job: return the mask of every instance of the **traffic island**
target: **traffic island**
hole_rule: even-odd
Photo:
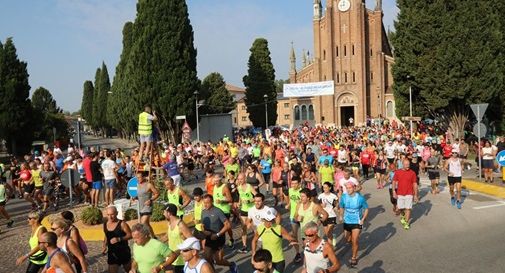
[[[505,187],[492,184],[488,183],[485,183],[467,179],[463,179],[462,182],[462,187],[467,189],[468,190],[477,192],[504,199],[505,199]],[[494,182],[497,183],[503,183],[500,181],[498,182]]]

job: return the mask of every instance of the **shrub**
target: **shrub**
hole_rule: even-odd
[[[164,211],[165,206],[163,203],[155,202],[153,206],[152,214],[151,219],[152,221],[156,222],[165,220]]]
[[[130,208],[131,209],[127,209],[124,213],[124,217],[123,217],[125,221],[128,221],[133,220],[138,218],[138,214],[136,209]]]
[[[101,210],[97,208],[91,207],[87,207],[81,212],[81,216],[80,218],[83,222],[85,224],[90,225],[94,225],[101,224],[103,221],[103,215]]]

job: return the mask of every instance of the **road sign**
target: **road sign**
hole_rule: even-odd
[[[413,116],[412,117],[408,116],[406,116],[401,118],[403,119],[401,120],[406,121],[421,121],[422,119],[421,117],[417,117]]]
[[[502,150],[502,151],[498,153],[496,159],[497,161],[500,166],[505,167],[505,150]]]
[[[488,104],[486,103],[482,104],[474,104],[470,105],[471,108],[473,112],[476,117],[477,121],[481,121],[484,114],[488,106]]]
[[[186,118],[186,116],[184,115],[180,115],[182,116],[176,116],[176,120],[185,120]]]
[[[481,138],[485,136],[487,132],[487,129],[485,125],[481,123],[477,123],[479,124],[474,125],[473,130],[474,135],[478,137],[479,138]],[[480,131],[479,129],[480,127]]]
[[[130,179],[127,184],[127,191],[131,198],[132,197],[136,197],[138,196],[138,192],[137,188],[138,184],[138,181],[136,177],[134,177]]]

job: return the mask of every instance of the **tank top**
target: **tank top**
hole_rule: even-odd
[[[31,170],[32,178],[35,187],[42,187],[43,185],[43,181],[40,175],[41,170],[40,170],[36,169],[38,170]]]
[[[305,185],[305,187],[311,190],[314,190],[316,188],[315,184],[312,180],[312,172],[308,171],[307,171],[303,173],[303,181]]]
[[[113,238],[122,238],[127,235],[126,234],[121,228],[122,220],[119,220],[114,230],[110,231],[107,228],[107,223],[105,222],[103,226],[105,237],[106,235],[107,241],[107,245],[109,252],[126,253],[130,253],[130,249],[128,245],[128,241],[126,239],[125,241],[121,240],[121,241],[114,244],[110,244],[110,240]]]
[[[41,265],[46,264],[47,261],[48,263],[47,253],[40,250],[39,251],[34,254],[35,255],[30,256],[30,262],[35,263],[33,264]],[[36,247],[37,247],[39,243],[38,238],[38,234],[39,230],[43,227],[42,225],[38,227],[29,239],[30,250]],[[44,259],[39,259],[44,256]]]
[[[299,189],[297,189],[289,188],[288,192],[288,196],[290,200],[290,219],[293,219],[296,211],[296,207],[301,198],[300,195],[301,188]]]
[[[47,273],[64,273],[62,269],[58,268],[55,268],[50,265],[52,257],[59,252],[61,252],[62,251],[58,248],[50,255],[45,266],[46,270]]]
[[[170,223],[168,226],[167,236],[168,238],[168,245],[170,249],[178,249],[178,246],[183,243],[184,240],[181,235],[179,229],[179,227],[180,219],[172,230]],[[184,261],[182,255],[179,255],[176,260],[171,265],[178,266],[184,265]]]
[[[462,175],[462,171],[460,159],[455,159],[457,160],[449,160],[449,164],[448,168],[450,173],[452,173],[452,177],[461,177]]]
[[[305,225],[310,222],[313,221],[315,222],[317,220],[317,216],[314,216],[313,211],[313,207],[314,203],[312,202],[310,202],[310,204],[308,208],[306,209],[303,208],[303,204],[300,203],[300,206],[298,210],[298,215],[303,217],[301,222],[300,224],[302,232],[302,236],[303,238],[303,233],[305,230]]]
[[[257,228],[257,232],[262,241],[263,249],[269,250],[272,255],[272,263],[276,263],[280,262],[284,260],[284,255],[282,247],[281,225],[273,224],[271,228],[266,228],[262,222]]]
[[[6,198],[5,197],[5,186],[4,184],[0,184],[0,202],[5,202]]]
[[[289,179],[289,171],[282,171],[281,174],[281,180],[283,184],[284,185],[288,185]]]
[[[256,177],[256,173],[255,171],[251,177],[249,172],[249,174],[248,174],[246,178],[246,182],[252,186],[257,186],[259,185],[259,181]]]
[[[323,254],[324,245],[327,243],[322,238],[320,243],[314,251],[313,252],[310,248],[309,243],[306,243],[304,250],[304,257],[307,273],[317,273],[328,268],[329,266],[329,260],[326,256],[325,258]]]
[[[204,259],[200,259],[196,265],[192,268],[190,267],[188,262],[185,262],[184,265],[184,272],[187,273],[200,273],[201,271],[202,266],[208,262]]]
[[[179,187],[176,187],[175,189],[171,191],[167,190],[167,193],[168,203],[175,205],[178,209],[177,212],[177,216],[181,216],[184,215],[184,210],[179,208],[182,206],[180,205],[182,205],[180,201]]]
[[[226,185],[224,184],[223,184],[218,187],[215,187],[213,194],[214,202],[214,206],[215,206],[223,211],[224,214],[229,214],[230,212],[230,204],[228,203],[216,203],[216,200],[226,200],[226,199],[223,192]]]
[[[201,223],[203,206],[203,202],[195,202],[194,207],[194,214],[195,228],[196,230],[203,231],[203,224]]]
[[[238,186],[239,197],[241,201],[241,208],[240,206],[241,211],[248,212],[254,205],[254,197],[252,193],[252,187],[250,184],[246,184],[246,189],[244,190],[242,186]]]
[[[146,206],[145,203],[146,201],[151,199],[152,195],[153,194],[149,191],[148,190],[148,186],[146,181],[142,184],[138,183],[137,187],[138,195],[138,200],[140,208],[140,213],[151,213],[152,211],[152,206]]]

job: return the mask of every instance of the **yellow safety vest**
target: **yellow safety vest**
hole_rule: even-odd
[[[152,122],[148,119],[148,115],[149,115],[147,112],[143,112],[139,114],[139,118],[138,133],[140,135],[146,136],[152,134]]]

